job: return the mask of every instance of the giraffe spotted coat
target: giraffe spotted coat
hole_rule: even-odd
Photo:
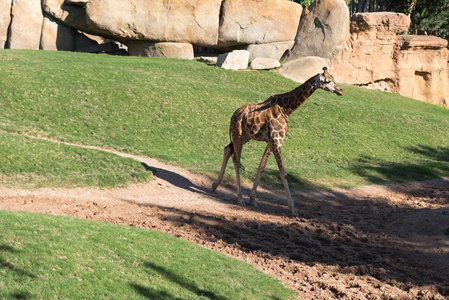
[[[323,67],[324,73],[316,75],[307,80],[304,84],[289,92],[272,96],[262,103],[253,105],[245,105],[236,110],[232,116],[230,126],[231,143],[224,148],[224,157],[221,170],[217,180],[213,183],[212,190],[215,191],[222,181],[228,160],[234,154],[233,160],[236,174],[238,204],[245,205],[241,191],[240,182],[240,163],[242,148],[245,143],[252,139],[259,141],[265,141],[267,146],[261,160],[253,187],[250,194],[250,205],[256,205],[255,194],[262,173],[271,154],[274,154],[287,195],[289,207],[294,215],[298,216],[292,199],[287,180],[287,175],[282,158],[282,144],[288,130],[287,120],[290,115],[312,95],[315,90],[319,88],[339,95],[343,95],[343,91],[335,82],[333,76],[329,74],[326,67]]]

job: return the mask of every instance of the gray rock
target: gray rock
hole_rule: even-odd
[[[10,29],[10,36],[9,45],[11,49],[33,49],[38,50],[40,45],[41,31],[43,21],[43,17],[41,4],[41,0],[22,0],[20,1],[13,1],[12,12],[11,10],[12,15]]]
[[[329,67],[329,60],[325,58],[319,57],[314,57],[310,56],[308,57],[304,57],[294,60],[287,62],[283,66],[279,71],[280,74],[285,77],[293,80],[299,82],[304,82],[312,76],[322,72],[322,67]]]
[[[280,67],[281,65],[279,61],[275,59],[262,57],[258,57],[251,61],[251,68],[255,70],[261,70],[274,69]]]
[[[245,50],[249,51],[250,55],[249,59],[252,60],[258,57],[272,58],[273,59],[280,60],[284,54],[287,50],[291,49],[294,44],[294,40],[291,41],[279,42],[264,44],[252,44],[247,46]]]
[[[75,37],[78,33],[77,31],[65,25],[61,24],[46,16],[44,16],[41,38],[40,43],[40,49],[45,50],[52,50],[75,51]]]
[[[0,49],[4,48],[6,44],[8,36],[8,30],[11,20],[11,5],[12,1],[10,0],[0,0],[0,11],[3,13],[0,13]]]
[[[91,0],[86,5],[86,15],[88,24],[95,30],[100,32],[104,35],[113,36],[118,40],[143,40],[157,42],[178,42],[182,43],[186,42],[198,45],[216,45],[218,40],[218,30],[221,1],[185,0],[168,1],[152,0]]]
[[[220,21],[219,36],[219,47],[226,47],[238,45],[258,44],[294,40],[297,30],[302,11],[302,7],[298,4],[294,2],[282,0],[248,0],[244,1],[240,0],[224,0],[222,6],[222,16]]]
[[[220,67],[227,69],[236,70],[247,69],[249,60],[249,52],[245,50],[234,50],[234,51],[227,53],[219,55],[217,59],[217,66]]]
[[[110,38],[114,38],[113,36],[105,34],[99,30],[88,25],[86,19],[85,8],[80,6],[66,4],[64,0],[42,0],[42,8],[45,13],[52,17],[57,19],[61,23],[86,33],[91,34],[99,35],[103,33],[103,36]]]
[[[160,57],[173,58],[188,59],[190,60],[194,58],[194,53],[192,44],[186,43],[182,43],[160,42],[158,43],[146,41],[129,41],[126,43],[128,47],[128,52],[130,56],[151,57]]]
[[[349,37],[349,10],[344,0],[317,0],[305,8],[303,12],[297,34],[295,40],[295,44],[287,57],[287,61],[308,56],[317,56],[327,58],[331,58],[335,50],[346,42]]]

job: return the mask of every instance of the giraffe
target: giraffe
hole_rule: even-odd
[[[336,94],[340,96],[343,95],[343,91],[335,82],[333,77],[328,71],[327,67],[323,67],[323,72],[312,77],[303,84],[291,91],[283,94],[273,95],[265,101],[261,103],[253,105],[245,105],[236,110],[231,117],[230,128],[231,143],[224,148],[224,154],[223,161],[219,175],[217,179],[212,185],[212,191],[214,192],[222,181],[223,177],[229,158],[234,154],[233,161],[236,174],[238,204],[244,207],[245,203],[241,192],[240,175],[240,170],[241,166],[240,161],[242,148],[245,143],[252,139],[258,141],[265,141],[267,145],[262,157],[252,189],[250,193],[250,205],[256,206],[256,190],[260,180],[261,175],[271,154],[274,154],[288,200],[288,204],[291,211],[294,216],[298,216],[292,198],[287,180],[287,173],[282,158],[281,146],[288,130],[287,121],[288,117],[313,94],[313,92],[319,88]]]

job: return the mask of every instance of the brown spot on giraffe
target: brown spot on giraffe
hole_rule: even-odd
[[[224,157],[220,173],[217,179],[212,186],[212,190],[215,191],[222,181],[223,177],[229,158],[234,154],[233,161],[236,174],[238,203],[243,206],[245,203],[241,192],[240,177],[240,163],[242,147],[246,143],[252,139],[259,141],[265,141],[267,145],[261,160],[253,187],[250,194],[250,205],[256,206],[256,201],[255,196],[257,187],[259,183],[261,175],[267,163],[269,157],[273,152],[280,172],[280,176],[287,194],[288,204],[293,215],[298,216],[292,199],[287,180],[287,175],[282,158],[282,144],[288,130],[287,121],[288,117],[313,94],[314,91],[319,88],[336,94],[340,96],[343,95],[343,90],[336,84],[332,75],[328,72],[327,67],[323,67],[324,72],[316,75],[307,80],[304,84],[289,92],[272,96],[265,101],[261,103],[253,105],[245,105],[236,110],[231,118],[230,127],[231,143],[224,148]]]

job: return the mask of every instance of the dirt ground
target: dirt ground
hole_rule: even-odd
[[[300,299],[449,299],[449,236],[444,233],[449,227],[449,178],[421,183],[395,184],[384,186],[371,186],[347,190],[293,191],[293,197],[301,218],[296,218],[290,215],[283,191],[259,190],[257,207],[236,205],[235,188],[231,186],[220,186],[216,193],[210,193],[211,179],[178,168],[163,164],[153,159],[123,155],[135,158],[156,171],[157,179],[147,184],[142,184],[122,189],[42,189],[31,191],[0,188],[0,209],[15,210],[70,216],[146,228],[167,233],[246,262],[283,282],[287,286],[297,290]],[[249,186],[245,186],[244,195],[249,195]]]

